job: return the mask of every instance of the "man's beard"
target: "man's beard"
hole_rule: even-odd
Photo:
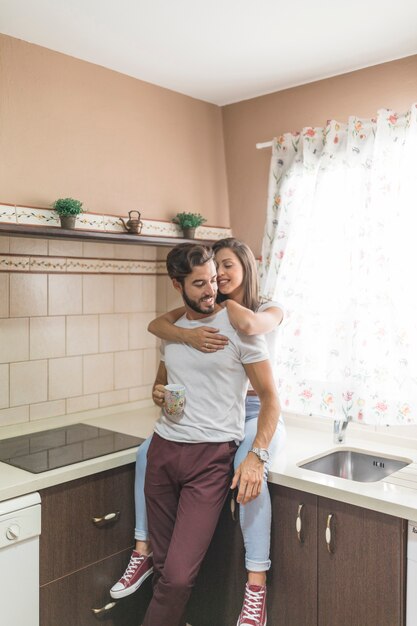
[[[215,307],[215,296],[213,296],[214,300],[213,304],[210,308],[202,309],[199,305],[201,301],[196,301],[189,298],[186,293],[184,286],[183,285],[182,295],[185,303],[194,311],[198,313],[203,315],[208,314],[213,312]]]

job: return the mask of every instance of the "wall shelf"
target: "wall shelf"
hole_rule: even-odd
[[[199,239],[189,239],[174,237],[136,235],[103,231],[99,231],[76,229],[71,230],[58,227],[16,224],[12,223],[0,223],[0,235],[54,239],[59,239],[85,241],[91,241],[101,243],[143,245],[172,247],[180,243],[191,242],[199,243],[203,245],[212,245],[215,240]]]

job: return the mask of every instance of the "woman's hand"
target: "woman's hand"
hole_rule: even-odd
[[[156,384],[153,389],[152,392],[152,398],[154,402],[157,406],[161,407],[164,405],[165,393],[165,389],[164,385],[160,384]]]
[[[239,466],[235,472],[231,486],[231,490],[239,486],[237,501],[238,503],[243,505],[255,499],[260,493],[262,488],[264,473],[264,463],[253,453],[249,452],[246,458]]]
[[[224,349],[224,346],[228,344],[228,338],[218,333],[218,329],[208,326],[205,326],[193,329],[184,329],[184,337],[183,341],[194,348],[205,353],[212,353]]]

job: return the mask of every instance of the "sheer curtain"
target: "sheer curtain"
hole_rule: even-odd
[[[287,312],[282,330],[278,365],[281,401],[284,409],[299,413],[335,417],[349,415],[355,421],[371,424],[417,424],[417,292],[414,274],[417,268],[417,104],[413,104],[407,113],[399,115],[389,110],[379,110],[376,119],[350,118],[347,125],[331,120],[325,128],[305,128],[300,134],[285,134],[274,141],[270,173],[268,206],[260,272],[262,296],[282,301]]]

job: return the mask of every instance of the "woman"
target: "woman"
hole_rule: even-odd
[[[253,254],[247,245],[233,238],[228,238],[216,242],[213,247],[217,265],[218,300],[227,308],[231,323],[239,332],[250,335],[265,334],[272,365],[275,361],[275,349],[278,327],[282,320],[283,314],[279,304],[272,302],[259,303],[256,263]],[[271,506],[269,492],[266,485],[267,466],[265,472],[265,485],[256,499],[240,507],[240,522],[244,539],[246,555],[245,560],[248,578],[242,612],[237,625],[244,624],[247,618],[262,626],[266,623],[266,618],[261,617],[265,600],[266,573],[270,566],[269,554],[271,518]],[[124,575],[112,588],[110,593],[113,598],[123,597],[135,591],[152,572],[152,562],[147,530],[146,510],[143,492],[147,450],[150,442],[151,437],[138,448],[136,471],[135,495],[136,509],[135,549]],[[148,330],[162,339],[183,342],[205,353],[210,353],[225,347],[228,338],[218,334],[217,329],[208,326],[197,329],[186,329],[173,325],[185,312],[181,308],[165,314],[150,323]],[[249,388],[246,403],[245,437],[239,447],[235,457],[235,472],[249,452],[256,434],[260,402],[254,391]],[[285,428],[281,418],[269,449],[271,457],[283,447],[285,440]],[[235,477],[233,488],[238,483]]]

